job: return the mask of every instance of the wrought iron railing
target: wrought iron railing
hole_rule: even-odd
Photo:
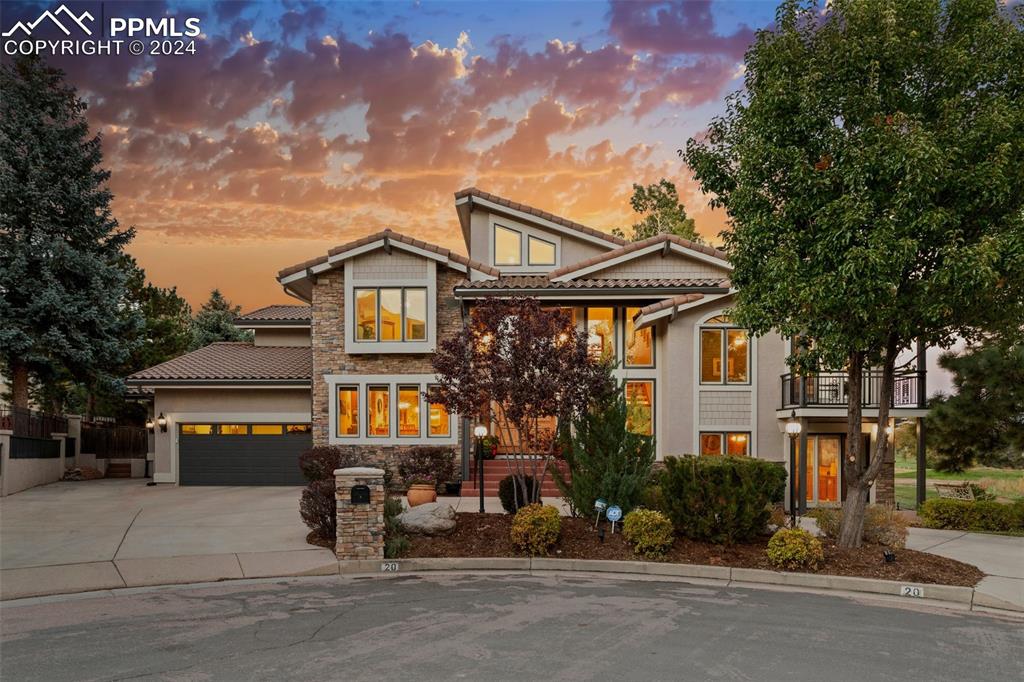
[[[849,386],[846,372],[818,372],[804,375],[789,373],[781,375],[782,408],[809,407],[845,407],[848,402]],[[924,372],[910,371],[897,373],[895,377],[892,394],[889,398],[889,406],[897,408],[911,408],[924,407]],[[861,403],[863,407],[878,407],[881,399],[881,371],[867,371],[862,374],[861,393]]]
[[[66,433],[68,428],[67,420],[65,416],[48,414],[34,410],[6,405],[0,405],[0,430],[7,430],[12,431],[13,435],[30,438],[49,438],[55,433]]]

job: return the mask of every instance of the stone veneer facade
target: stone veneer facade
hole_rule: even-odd
[[[318,275],[313,287],[311,310],[311,336],[313,359],[312,398],[312,424],[314,445],[329,445],[330,426],[329,419],[330,396],[324,376],[332,374],[378,374],[389,377],[405,374],[433,374],[431,354],[424,353],[406,354],[393,353],[369,354],[348,354],[345,350],[345,333],[344,268],[339,268]],[[459,330],[463,323],[460,303],[453,295],[454,288],[466,275],[438,264],[436,278],[436,327],[438,345]],[[364,455],[367,465],[387,465],[392,472],[397,472],[397,464],[402,455],[418,445],[376,445],[359,444],[336,446]],[[456,428],[461,437],[461,420],[456,419]]]
[[[335,470],[337,521],[335,552],[338,560],[368,560],[384,558],[384,508],[386,496],[383,470],[372,468],[348,468]],[[366,486],[369,490],[369,504],[353,504],[350,499],[353,486]]]

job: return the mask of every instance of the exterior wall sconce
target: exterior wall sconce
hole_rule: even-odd
[[[148,418],[145,423],[145,427],[149,432],[153,432],[155,425],[155,423],[152,417]]]
[[[167,432],[167,419],[162,412],[161,412],[157,418],[156,422],[159,427],[161,432]]]

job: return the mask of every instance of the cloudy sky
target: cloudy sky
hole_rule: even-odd
[[[471,184],[603,229],[630,224],[630,184],[666,177],[676,182],[701,232],[714,241],[724,222],[694,187],[676,151],[722,110],[723,96],[742,86],[741,62],[756,30],[772,22],[774,2],[613,2],[329,2],[105,2],[107,16],[200,16],[203,33],[195,55],[160,57],[80,57],[54,60],[90,103],[89,120],[103,135],[118,220],[139,230],[131,250],[157,285],[174,286],[196,306],[216,286],[246,308],[288,300],[273,278],[278,268],[322,254],[328,248],[386,226],[464,252],[451,194]],[[16,19],[38,17],[40,4],[4,2],[0,22],[6,30]],[[99,2],[67,3],[73,9],[100,13]]]

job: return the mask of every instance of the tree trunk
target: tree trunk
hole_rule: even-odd
[[[11,386],[13,406],[17,408],[29,409],[29,370],[26,364],[17,360],[11,360],[9,365],[12,375],[12,384]]]
[[[847,549],[859,547],[861,543],[868,491],[882,469],[887,450],[888,438],[886,431],[893,391],[896,358],[898,351],[898,340],[895,334],[890,334],[886,346],[879,388],[878,401],[877,434],[872,456],[866,467],[860,454],[860,400],[859,375],[857,389],[851,384],[848,402],[848,437],[846,471],[853,470],[854,477],[848,478],[847,498],[843,505],[843,511],[838,542],[838,547]],[[858,423],[854,432],[854,413],[853,400],[855,392],[857,399],[856,414]],[[852,382],[855,369],[852,364],[848,375]],[[851,441],[857,443],[851,449]],[[851,462],[851,452],[855,453]]]

